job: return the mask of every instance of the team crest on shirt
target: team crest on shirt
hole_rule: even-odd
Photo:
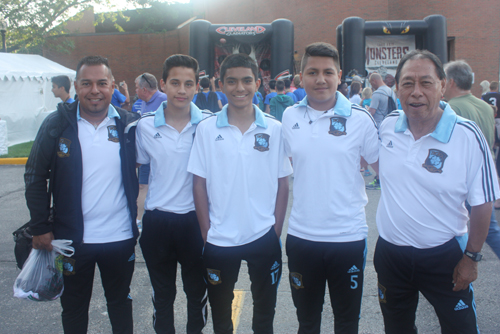
[[[423,165],[422,166],[430,172],[433,173],[441,173],[444,171],[442,170],[445,161],[448,156],[446,153],[437,149],[429,149],[429,153]]]
[[[379,302],[382,303],[387,303],[386,294],[386,288],[379,283],[378,284],[378,292]]]
[[[335,136],[339,136],[346,135],[346,119],[342,117],[331,117],[330,120],[330,129],[328,133]]]
[[[60,158],[69,157],[70,155],[70,150],[71,140],[61,137],[59,140],[59,142],[57,154]]]
[[[218,270],[207,268],[208,281],[213,285],[217,285],[222,283],[220,275],[220,270]]]
[[[116,126],[117,125],[111,125],[107,127],[108,131],[108,141],[111,141],[117,143],[119,142],[118,133]]]
[[[255,134],[255,144],[254,149],[255,149],[261,152],[268,151],[269,149],[269,140],[270,136],[268,134],[262,133],[258,133],[260,134]]]
[[[298,289],[303,289],[304,287],[302,279],[302,275],[296,272],[290,272],[290,280],[291,284],[295,289],[300,290]]]

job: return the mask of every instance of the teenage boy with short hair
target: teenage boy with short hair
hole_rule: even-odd
[[[145,203],[145,212],[143,220],[143,229],[140,243],[149,273],[153,289],[153,302],[154,306],[153,325],[156,333],[175,333],[173,307],[176,291],[176,274],[177,262],[181,264],[182,278],[188,302],[188,320],[186,333],[199,334],[206,324],[207,310],[206,288],[203,276],[202,252],[203,242],[196,216],[192,190],[192,175],[186,171],[197,124],[204,118],[209,117],[211,113],[201,111],[191,102],[196,91],[198,80],[198,63],[194,58],[184,55],[174,55],[166,59],[163,66],[163,77],[160,82],[162,89],[168,97],[155,112],[144,116],[138,122],[136,133],[137,164],[151,164],[150,182]]]
[[[336,333],[358,333],[366,250],[367,226],[364,208],[367,202],[364,180],[359,172],[361,156],[371,165],[378,160],[378,137],[375,122],[367,110],[349,102],[345,96],[337,91],[341,78],[338,52],[332,45],[325,43],[314,43],[306,47],[301,66],[301,83],[307,94],[305,99],[284,111],[282,127],[285,149],[294,162],[294,200],[289,222],[286,250],[288,255],[292,295],[299,322],[299,333],[319,333],[326,282],[329,289],[334,316]]]
[[[68,76],[62,75],[60,76],[56,76],[51,79],[52,85],[52,90],[51,90],[56,98],[60,98],[61,99],[63,103],[67,103],[69,104],[74,102],[75,100],[74,99],[70,97],[70,90],[71,82]]]
[[[253,322],[253,331],[257,333],[272,333],[278,285],[282,267],[280,237],[288,200],[288,176],[293,172],[284,151],[281,135],[281,124],[264,113],[251,102],[259,85],[257,63],[245,54],[234,54],[227,57],[221,65],[221,78],[222,88],[228,99],[228,103],[217,116],[209,118],[199,124],[187,170],[194,174],[194,195],[197,215],[205,245],[203,257],[215,333],[219,334],[232,333],[231,308],[234,287],[242,260],[247,260],[254,303]]]

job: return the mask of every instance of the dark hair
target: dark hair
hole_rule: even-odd
[[[225,75],[227,70],[231,68],[242,67],[251,69],[256,82],[258,78],[258,67],[256,62],[252,58],[245,54],[239,53],[241,54],[234,54],[230,55],[222,62],[220,70],[220,79],[224,84]]]
[[[462,60],[454,61],[447,63],[444,67],[445,73],[448,80],[453,79],[459,89],[464,90],[469,90],[472,88],[473,76],[473,72],[470,66],[466,62]]]
[[[279,93],[280,92],[285,90],[285,82],[282,80],[278,80],[276,83],[276,89]]]
[[[164,61],[163,68],[163,72],[162,76],[163,82],[166,82],[170,70],[175,67],[183,67],[193,69],[195,76],[196,83],[198,83],[199,77],[199,66],[197,60],[191,56],[179,54],[176,54],[169,57]]]
[[[311,44],[306,47],[301,63],[301,71],[303,71],[307,63],[309,57],[327,57],[332,58],[337,69],[340,70],[339,58],[339,54],[337,49],[332,45],[328,43],[321,42],[317,42]]]
[[[64,75],[60,75],[62,76],[58,76],[52,77],[51,82],[58,86],[59,87],[64,87],[66,93],[69,93],[71,83],[69,77]]]
[[[350,88],[351,86],[350,93],[350,97],[351,97],[357,94],[361,91],[361,84],[358,82],[352,82]]]
[[[277,81],[273,79],[271,80],[270,80],[268,84],[269,84],[270,89],[274,89],[272,90],[276,89],[276,85]]]
[[[444,71],[442,63],[438,57],[432,53],[426,50],[421,50],[417,49],[410,52],[403,56],[398,65],[395,78],[397,84],[399,84],[400,74],[401,76],[401,71],[404,65],[408,60],[417,59],[427,59],[433,62],[435,66],[437,76],[441,80],[446,79],[446,75]]]
[[[78,80],[80,70],[83,65],[92,66],[103,65],[107,66],[109,78],[113,78],[111,70],[109,66],[108,59],[104,57],[100,56],[87,56],[83,58],[82,58],[79,62],[76,69],[76,77]]]
[[[498,90],[499,86],[499,82],[497,81],[492,81],[490,84],[490,91],[495,92]]]
[[[210,81],[208,77],[204,77],[200,79],[200,86],[204,89],[209,88],[210,86]]]
[[[285,88],[288,89],[291,87],[291,80],[287,78],[287,79],[282,80],[284,81]]]

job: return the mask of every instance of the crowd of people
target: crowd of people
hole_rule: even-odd
[[[290,289],[299,324],[298,333],[319,333],[325,292],[328,287],[335,320],[335,333],[358,333],[368,234],[365,212],[367,198],[363,173],[372,168],[377,176],[367,188],[382,190],[376,218],[379,235],[374,256],[380,302],[386,333],[417,333],[414,320],[420,291],[435,308],[443,333],[477,333],[477,319],[472,285],[485,239],[500,258],[500,233],[493,204],[500,196],[493,155],[495,140],[493,108],[471,95],[472,70],[463,60],[444,65],[433,53],[416,49],[402,58],[390,83],[378,73],[371,73],[367,82],[355,75],[350,85],[342,81],[338,50],[330,44],[319,42],[305,47],[299,75],[291,79],[269,81],[270,94],[261,95],[257,63],[246,54],[230,54],[221,65],[219,79],[199,78],[198,61],[187,55],[172,55],[164,61],[161,81],[146,72],[135,78],[137,101],[130,102],[125,81],[119,84],[123,94],[116,89],[109,62],[101,56],[87,56],[78,63],[75,83],[76,101],[69,100],[69,81],[53,79],[53,93],[63,101],[41,126],[25,168],[26,197],[31,216],[34,249],[51,249],[52,239],[73,239],[75,256],[64,259],[64,293],[61,298],[64,333],[86,333],[95,267],[99,267],[113,333],[133,333],[132,300],[129,294],[138,236],[153,290],[153,328],[158,333],[174,333],[174,305],[178,262],[187,299],[186,333],[201,333],[207,321],[207,306],[210,301],[214,333],[233,333],[231,302],[242,260],[248,264],[253,302],[253,332],[272,334],[278,287],[282,273],[281,236],[288,202],[289,176],[294,174],[293,201],[286,238]],[[493,82],[483,99],[490,103],[498,101],[498,83]],[[121,108],[132,103],[133,113]],[[54,183],[48,195],[47,179]]]

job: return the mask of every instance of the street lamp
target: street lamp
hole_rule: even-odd
[[[2,44],[3,52],[5,53],[7,52],[6,41],[6,33],[8,26],[7,22],[3,16],[3,15],[0,14],[0,30],[2,37]]]

